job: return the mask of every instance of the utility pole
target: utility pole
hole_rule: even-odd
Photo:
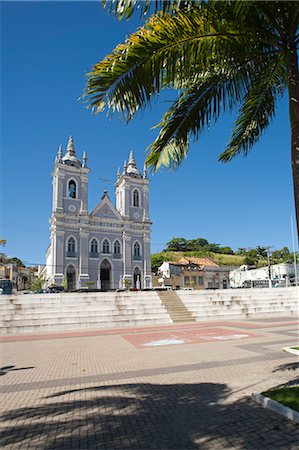
[[[271,246],[267,247],[267,253],[268,269],[269,286],[269,288],[272,288],[272,276],[271,272],[270,255],[270,250]]]

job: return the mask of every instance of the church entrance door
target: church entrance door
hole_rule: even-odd
[[[70,265],[67,269],[67,286],[68,290],[75,290],[76,288],[76,272],[74,266]]]
[[[105,259],[101,264],[100,271],[101,290],[109,290],[111,287],[111,266],[108,260]]]
[[[141,289],[141,273],[139,268],[135,268],[133,278],[133,287],[139,289]]]

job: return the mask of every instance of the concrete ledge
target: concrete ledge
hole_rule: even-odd
[[[260,404],[263,408],[272,410],[273,411],[281,415],[298,424],[299,422],[299,413],[288,407],[281,404],[261,394],[252,394],[252,398],[256,403]]]
[[[299,356],[299,351],[293,348],[289,347],[285,347],[284,349],[283,347],[283,351]]]

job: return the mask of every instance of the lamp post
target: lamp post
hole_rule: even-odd
[[[270,256],[270,247],[268,247],[267,250],[267,254],[268,270],[269,284],[269,288],[272,288],[272,278],[271,273]]]

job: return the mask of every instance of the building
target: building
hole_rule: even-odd
[[[37,277],[37,267],[26,267],[18,265],[18,259],[14,258],[6,257],[4,254],[0,253],[0,279],[4,279],[12,281],[14,287],[17,291],[29,289],[32,283]]]
[[[246,265],[242,265],[237,269],[230,272],[230,283],[232,288],[251,287],[292,286],[291,285],[295,284],[295,271],[294,264],[283,263],[257,268],[251,268]],[[297,281],[299,278],[299,269],[297,266]]]
[[[229,268],[217,265],[215,262],[208,258],[183,257],[177,262],[169,261],[163,262],[159,268],[158,273],[154,280],[157,284],[174,289],[186,288],[199,289],[225,289],[229,287]]]
[[[53,186],[52,215],[50,220],[51,242],[46,254],[46,274],[47,284],[60,284],[66,281],[70,290],[86,287],[90,287],[105,290],[127,287],[144,288],[151,286],[150,234],[151,221],[149,217],[148,194],[148,181],[146,167],[141,175],[136,165],[132,151],[130,154],[128,163],[124,163],[123,171],[118,170],[116,185],[116,207],[112,202],[106,189],[98,204],[92,212],[88,213],[88,177],[90,170],[87,166],[87,155],[84,151],[82,161],[77,158],[72,137],[70,136],[64,156],[61,145],[54,164],[53,179]]]

